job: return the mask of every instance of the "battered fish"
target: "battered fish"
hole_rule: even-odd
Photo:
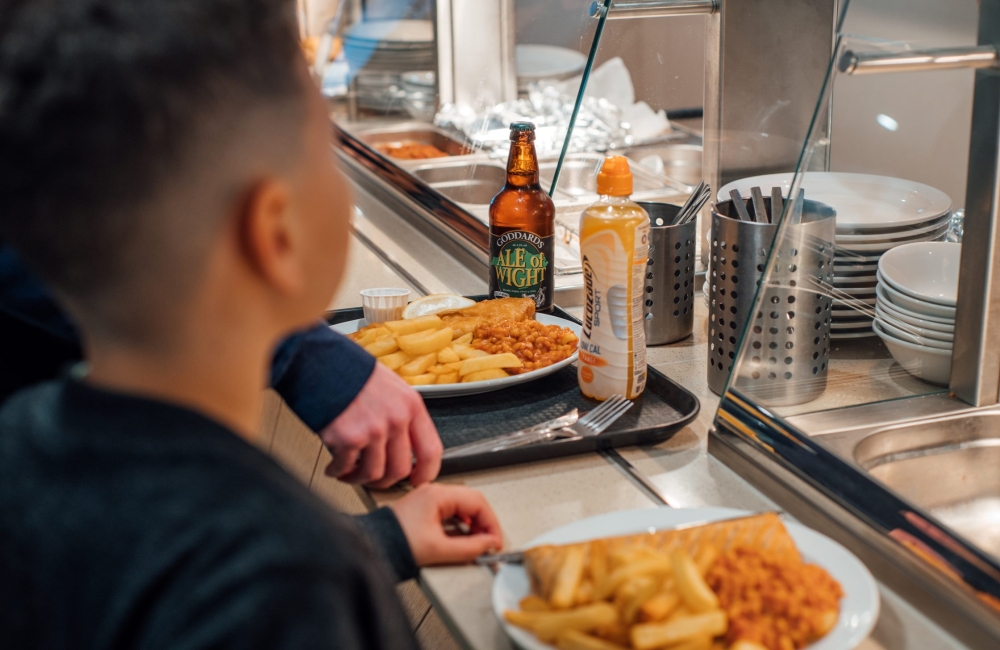
[[[535,304],[532,298],[498,298],[500,299],[485,300],[458,312],[440,315],[447,327],[451,327],[456,332],[456,337],[469,332],[473,332],[477,326],[485,322],[510,321],[518,322],[533,319],[535,311]]]

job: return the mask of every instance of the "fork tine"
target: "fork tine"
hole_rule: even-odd
[[[595,435],[608,427],[633,405],[631,402],[623,399],[622,401],[616,402],[613,408],[607,410],[599,417],[583,425],[590,435]]]
[[[603,432],[609,428],[622,416],[628,411],[632,404],[628,404],[626,407],[615,413],[614,417],[612,417],[605,421],[598,429],[595,433],[596,436]]]
[[[633,404],[626,400],[625,402],[620,404],[612,411],[608,413],[597,422],[593,423],[592,427],[597,429],[604,430],[622,416],[626,411],[630,409]]]
[[[582,424],[585,426],[596,419],[600,418],[603,414],[611,409],[625,398],[619,395],[613,395],[602,403],[583,416],[578,420],[578,424]]]

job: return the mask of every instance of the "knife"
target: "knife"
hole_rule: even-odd
[[[575,408],[564,415],[528,428],[488,439],[476,441],[459,445],[446,449],[443,455],[443,459],[456,458],[481,453],[486,453],[515,447],[532,442],[539,436],[568,426],[576,422],[579,418],[579,412]]]

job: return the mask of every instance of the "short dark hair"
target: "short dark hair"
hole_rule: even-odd
[[[177,265],[192,257],[186,241],[219,224],[213,223],[203,197],[184,198],[184,188],[217,174],[213,187],[201,189],[219,196],[227,177],[217,168],[244,156],[225,152],[226,148],[252,147],[256,153],[268,143],[295,137],[289,130],[301,128],[305,94],[293,0],[4,0],[0,18],[0,233],[53,288],[72,303],[88,305],[127,298],[108,295],[148,264]],[[168,210],[161,202],[175,201]]]

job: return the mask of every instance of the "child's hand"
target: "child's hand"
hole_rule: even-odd
[[[481,493],[465,487],[436,484],[428,484],[417,488],[391,506],[404,532],[418,567],[469,562],[481,554],[500,550],[503,544],[501,531],[497,518]],[[454,517],[466,524],[470,530],[468,535],[450,536],[444,531],[443,522]]]

